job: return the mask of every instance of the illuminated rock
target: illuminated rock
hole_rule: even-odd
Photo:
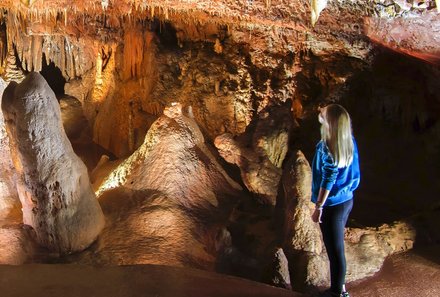
[[[135,153],[123,162],[104,179],[98,191],[99,198],[109,223],[100,237],[97,253],[92,254],[96,261],[103,261],[115,264],[133,264],[148,263],[181,266],[189,265],[209,269],[214,269],[216,253],[215,238],[225,225],[228,218],[241,193],[241,187],[231,179],[221,167],[204,142],[203,135],[194,120],[182,113],[180,103],[165,109],[164,113],[150,128],[143,143]],[[94,171],[97,176],[101,176],[99,167]],[[146,250],[155,252],[149,254]]]
[[[292,115],[287,108],[278,107],[274,107],[270,110],[263,110],[257,120],[249,141],[244,137],[234,137],[232,134],[226,133],[215,138],[214,143],[220,154],[227,162],[237,165],[240,169],[242,180],[250,192],[254,193],[263,204],[275,206],[279,182],[282,170],[281,167],[288,150],[289,134],[293,125]]]
[[[288,259],[292,282],[294,284],[322,285],[324,280],[328,277],[327,271],[321,267],[327,267],[324,248],[318,224],[314,223],[310,217],[314,207],[310,200],[311,194],[311,180],[312,176],[310,166],[307,160],[301,151],[295,151],[286,163],[281,180],[281,192],[277,202],[277,208],[280,212],[280,217],[284,219],[282,223],[283,231],[284,250]]]
[[[7,135],[4,120],[3,114],[4,113],[0,112],[0,219],[1,217],[1,211],[8,211],[19,204],[18,196],[15,184],[15,173],[12,162],[9,144],[9,139]],[[3,92],[7,85],[0,77],[0,99],[3,93]]]
[[[245,147],[235,140],[231,134],[224,134],[215,138],[215,145],[219,151],[220,154],[228,163],[235,164],[240,168],[242,180],[250,192],[255,193],[260,199],[262,203],[274,206],[276,203],[276,199],[278,184],[281,174],[281,170],[271,163],[271,161],[266,157],[261,157],[254,151]]]
[[[388,18],[384,17],[380,18],[374,17],[367,18],[365,22],[365,33],[371,40],[392,50],[412,56],[429,62],[436,65],[440,65],[440,14],[436,11],[431,10],[420,15],[413,15],[410,17],[401,17]],[[401,2],[408,5],[406,1]]]
[[[62,126],[60,108],[53,92],[40,74],[36,73],[30,73],[21,84],[11,82],[4,92],[2,106],[13,155],[13,162],[18,175],[18,193],[22,204],[23,214],[23,222],[33,227],[35,231],[40,244],[52,250],[62,253],[69,253],[85,249],[96,239],[104,224],[104,217],[91,187],[86,167],[75,154]]]
[[[38,245],[35,241],[33,232],[28,228],[23,228],[23,226],[17,225],[4,226],[0,228],[0,265],[18,265],[28,263],[31,261],[38,250]]]

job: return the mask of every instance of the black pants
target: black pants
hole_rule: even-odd
[[[346,268],[346,261],[344,247],[344,231],[347,220],[353,206],[353,198],[344,203],[324,208],[322,215],[320,227],[330,263],[331,281],[331,291],[339,294],[342,292],[342,288],[345,282]]]

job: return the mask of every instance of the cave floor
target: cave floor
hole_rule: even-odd
[[[363,280],[354,282],[348,285],[348,289],[352,296],[357,297],[369,297],[373,296],[380,297],[413,297],[417,296],[430,297],[436,297],[440,296],[440,244],[420,248],[416,248],[408,252],[394,255],[386,259],[382,268],[375,276]]]
[[[96,297],[119,296],[132,296],[171,297],[189,296],[193,297],[204,296],[216,297],[225,296],[231,297],[236,296],[274,296],[310,296],[242,279],[189,268],[180,268],[165,266],[146,265],[128,266],[104,266],[100,267],[79,265],[45,264],[32,264],[18,266],[0,265],[0,291],[2,297],[29,296],[37,297],[64,296],[92,296]],[[415,296],[432,297],[440,296],[440,245],[434,245],[427,248],[413,250],[409,252],[392,256],[387,259],[381,271],[370,278],[347,285],[352,297],[411,297]]]
[[[98,267],[74,265],[46,264],[32,264],[19,266],[0,266],[0,291],[2,297],[28,296],[39,297],[61,296],[68,297],[88,296],[101,297],[127,297],[131,296],[154,297],[195,297],[199,296],[208,297],[238,297],[255,296],[288,297],[303,296],[301,294],[242,279],[194,269],[150,265]]]

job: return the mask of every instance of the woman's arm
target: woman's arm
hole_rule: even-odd
[[[322,223],[321,219],[323,208],[323,206],[328,197],[330,190],[328,190],[324,188],[321,187],[318,195],[315,209],[312,215],[312,220],[317,223]]]

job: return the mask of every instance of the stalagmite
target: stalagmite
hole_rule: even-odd
[[[15,170],[14,172],[11,156],[9,145],[9,139],[6,132],[3,114],[4,113],[0,112],[0,211],[8,210],[19,204],[17,191],[15,187]],[[0,77],[0,99],[3,93],[3,92],[7,85]],[[0,217],[1,219],[1,212]]]
[[[114,264],[165,263],[172,265],[181,265],[188,261],[195,262],[202,267],[208,267],[215,261],[213,254],[215,253],[212,240],[224,224],[241,193],[241,187],[231,179],[216,160],[204,142],[204,137],[194,120],[182,114],[181,104],[165,108],[164,114],[150,128],[143,144],[138,150],[111,172],[101,185],[98,194],[109,221],[100,239],[100,254],[111,258]],[[145,253],[147,248],[155,248],[155,254]]]
[[[2,106],[6,121],[6,125],[11,144],[14,166],[19,176],[17,185],[23,211],[23,222],[31,226],[35,229],[39,243],[52,250],[62,253],[69,253],[82,250],[89,246],[97,237],[104,225],[104,217],[91,187],[86,167],[74,152],[62,126],[59,106],[54,93],[40,74],[31,72],[20,85],[11,82],[4,92]]]

